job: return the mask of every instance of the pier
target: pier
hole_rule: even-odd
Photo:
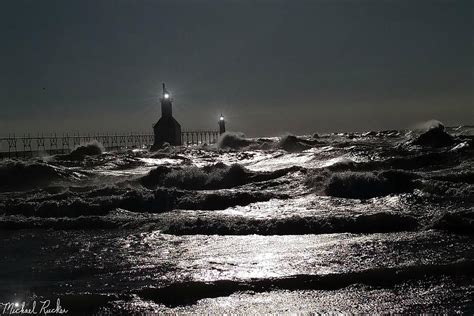
[[[0,138],[0,158],[30,157],[42,154],[63,154],[68,153],[77,147],[95,140],[102,144],[106,150],[137,149],[145,149],[149,148],[153,145],[155,138],[154,134],[141,133],[117,134],[88,134],[84,135],[76,134],[67,134],[58,135],[53,133],[49,135],[42,135],[32,136],[28,135],[20,136],[11,135]],[[219,131],[195,131],[181,131],[181,143],[185,146],[189,146],[205,144],[215,144],[219,136]]]

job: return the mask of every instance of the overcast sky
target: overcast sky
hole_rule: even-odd
[[[474,124],[474,1],[352,0],[271,1],[217,0],[197,1],[105,0],[81,1],[63,0],[1,0],[0,5],[0,108],[0,133],[75,132],[150,130],[160,116],[159,97],[163,81],[174,97],[174,115],[185,129],[217,129],[217,117],[222,113],[226,116],[229,129],[254,135],[277,135],[289,132],[297,134],[327,131],[354,131],[411,127],[422,121],[437,119],[449,125]]]

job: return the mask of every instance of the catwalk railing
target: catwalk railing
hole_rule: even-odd
[[[0,158],[11,157],[19,157],[32,156],[43,153],[54,154],[67,153],[82,144],[86,144],[95,140],[102,144],[106,150],[112,150],[132,148],[140,148],[142,149],[150,147],[154,141],[154,135],[143,133],[132,133],[128,134],[89,134],[85,135],[73,134],[64,134],[60,136],[56,134],[31,136],[29,135],[20,136],[10,135],[7,137],[0,137]],[[205,144],[203,143],[212,144],[216,142],[219,135],[219,131],[183,131],[181,134],[182,144],[186,146]]]

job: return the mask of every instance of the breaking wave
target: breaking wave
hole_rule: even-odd
[[[242,133],[225,133],[218,139],[218,148],[239,150],[244,149],[261,149],[259,150],[282,149],[290,153],[303,151],[322,143],[314,138],[308,139],[292,135],[286,135],[282,137],[276,142],[275,141],[263,138],[253,139],[246,138]]]
[[[238,164],[233,164],[229,166],[219,162],[218,164],[207,166],[201,168],[193,166],[189,166],[181,168],[172,168],[160,166],[150,172],[145,176],[141,178],[140,182],[147,188],[154,188],[158,186],[171,187],[190,190],[204,190],[225,189],[240,186],[249,183],[266,181],[282,177],[290,172],[298,170],[298,168],[290,168],[282,169],[271,172],[253,172]]]
[[[29,190],[52,184],[68,178],[71,175],[64,170],[45,163],[34,161],[35,162],[19,161],[7,160],[0,163],[0,192],[7,192],[21,190]]]
[[[354,199],[366,199],[376,197],[386,196],[392,194],[411,192],[415,189],[416,185],[414,181],[417,177],[416,175],[408,172],[397,170],[391,170],[379,172],[357,172],[347,171],[334,173],[330,173],[318,170],[308,174],[306,184],[320,192],[330,196]]]
[[[393,170],[395,171],[386,171],[379,173],[362,173],[348,172],[333,174],[326,185],[325,192],[328,195],[338,197],[363,199],[407,192],[412,192],[415,187],[413,182],[414,176],[409,173]]]
[[[4,201],[0,206],[0,212],[7,215],[21,215],[29,217],[57,218],[61,217],[104,216],[117,209],[124,209],[132,212],[147,213],[159,213],[171,211],[175,209],[194,210],[220,210],[235,206],[244,206],[252,203],[266,201],[276,198],[288,198],[288,195],[264,191],[232,191],[200,192],[163,188],[153,190],[111,187],[103,189],[80,193],[68,191],[47,196],[39,199],[33,198],[26,200],[22,198],[11,198]]]
[[[65,160],[78,161],[83,160],[88,156],[94,156],[102,154],[105,150],[102,144],[96,140],[94,140],[90,142],[82,145],[80,145],[70,152],[69,154],[61,155],[56,156],[56,159],[61,160]]]
[[[213,235],[247,235],[251,234],[266,235],[297,235],[310,234],[347,233],[383,233],[388,232],[411,231],[416,230],[418,226],[418,222],[415,218],[405,215],[389,213],[375,213],[377,214],[362,215],[351,217],[305,217],[295,216],[284,218],[260,219],[228,217],[230,218],[209,218],[183,219],[170,223],[169,227],[163,231],[165,233],[179,235],[192,235],[196,234]]]
[[[436,147],[445,147],[453,145],[455,142],[454,138],[445,131],[445,127],[441,122],[437,121],[431,121],[426,124],[427,131],[418,136],[415,140],[412,141],[412,144],[421,146]]]
[[[246,138],[245,137],[243,133],[227,132],[220,136],[217,143],[217,147],[223,149],[241,149],[249,146],[250,145],[255,143],[254,141]]]
[[[285,135],[287,136],[283,136],[275,146],[276,148],[280,148],[288,152],[300,152],[308,149],[312,147],[311,145],[314,144],[314,143],[292,135]]]

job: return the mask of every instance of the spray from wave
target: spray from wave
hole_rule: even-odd
[[[62,155],[58,155],[55,159],[62,160],[80,161],[89,156],[96,156],[102,154],[105,150],[102,144],[96,140],[80,145],[74,149],[68,154]]]
[[[247,147],[255,142],[253,140],[247,139],[243,133],[227,132],[220,136],[217,143],[217,147],[223,149],[241,149]]]

